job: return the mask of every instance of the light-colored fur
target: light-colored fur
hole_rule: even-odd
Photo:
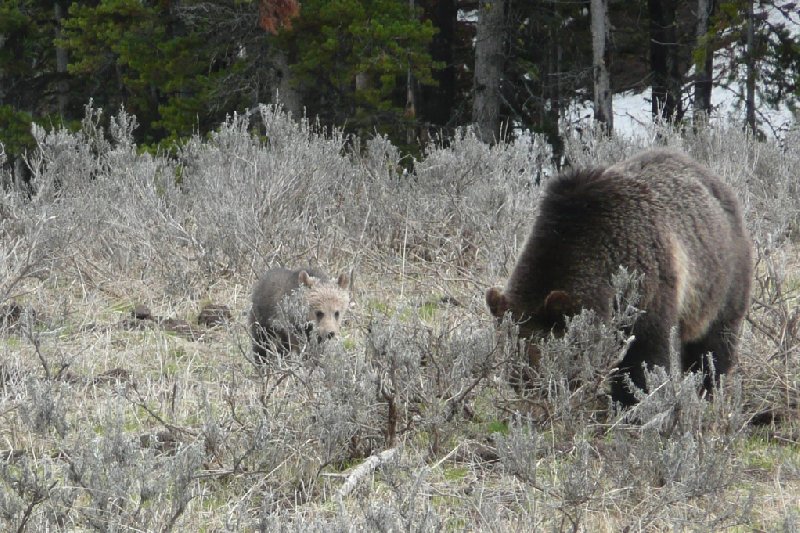
[[[349,294],[338,282],[315,282],[306,292],[306,298],[308,306],[308,321],[316,324],[315,328],[321,338],[328,338],[338,335],[342,320],[349,306],[350,301]]]
[[[676,275],[676,299],[680,326],[679,331],[682,343],[700,338],[707,332],[714,317],[708,312],[701,295],[697,289],[698,283],[694,278],[699,274],[696,267],[692,262],[678,236],[671,235],[673,264]]]
[[[285,353],[302,345],[302,338],[313,333],[321,340],[330,339],[339,334],[340,327],[350,303],[349,292],[349,277],[343,273],[336,281],[330,281],[326,274],[314,268],[292,270],[277,268],[265,273],[259,280],[253,290],[252,307],[249,318],[254,351],[262,362],[267,359],[267,352],[271,350]]]

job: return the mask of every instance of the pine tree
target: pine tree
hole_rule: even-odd
[[[346,125],[352,131],[367,135],[377,132],[390,134],[398,144],[404,144],[407,128],[414,127],[413,118],[404,116],[407,97],[406,84],[409,68],[417,85],[433,84],[432,72],[434,67],[428,48],[435,31],[430,21],[420,21],[418,12],[409,12],[408,0],[309,0],[303,2],[300,16],[292,22],[292,28],[280,33],[275,44],[287,50],[292,76],[309,115],[319,117],[324,124]]]
[[[66,79],[56,71],[56,52],[52,43],[57,30],[52,3],[28,0],[18,1],[1,0],[0,5],[0,140],[6,153],[12,160],[34,145],[29,123],[33,120],[60,123],[57,85]]]

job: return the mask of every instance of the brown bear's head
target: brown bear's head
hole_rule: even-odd
[[[562,333],[565,326],[565,317],[577,313],[578,307],[568,293],[562,290],[554,290],[550,292],[540,301],[519,301],[498,287],[491,287],[486,292],[485,296],[487,307],[499,323],[507,313],[519,328],[519,337],[532,340],[528,347],[528,357],[531,364],[538,364],[539,358],[539,352],[536,341],[553,331],[557,334]]]
[[[308,320],[314,327],[320,340],[333,339],[339,332],[340,326],[350,302],[349,294],[347,290],[349,286],[349,277],[345,274],[341,274],[335,282],[324,282],[309,275],[306,271],[302,271],[299,277],[301,282],[307,289],[306,296],[308,304]]]

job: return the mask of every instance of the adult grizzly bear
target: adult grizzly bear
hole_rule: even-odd
[[[643,364],[669,366],[670,330],[676,325],[681,345],[682,370],[706,368],[705,354],[713,353],[714,376],[706,369],[705,386],[708,390],[721,374],[733,367],[739,327],[749,305],[752,268],[751,245],[735,193],[708,169],[680,153],[665,149],[651,149],[605,169],[581,170],[559,176],[547,183],[534,226],[504,290],[488,288],[485,299],[492,314],[499,319],[507,312],[520,324],[520,336],[541,336],[583,308],[594,310],[601,319],[608,319],[612,311],[613,290],[609,281],[620,265],[644,275],[639,306],[644,312],[632,327],[635,338],[611,383],[612,398],[628,406],[636,401],[621,375],[626,372],[638,387],[645,388]]]
[[[320,341],[332,338],[339,332],[340,324],[349,305],[349,277],[345,274],[340,275],[336,282],[331,282],[326,274],[315,268],[292,270],[276,268],[266,272],[257,282],[252,295],[252,308],[249,315],[249,319],[254,351],[261,362],[266,362],[268,348],[284,354],[299,346],[301,337],[316,331]],[[291,309],[293,305],[299,307],[300,314],[294,313],[299,309]]]

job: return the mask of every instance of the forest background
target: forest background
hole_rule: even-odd
[[[0,3],[0,531],[800,531],[800,134],[796,126],[798,9],[792,2],[368,2],[200,2]],[[636,408],[620,411],[608,401],[607,382],[630,338],[624,332],[636,314],[638,277],[623,271],[612,278],[620,311],[608,324],[585,312],[572,320],[564,336],[541,340],[542,366],[534,372],[520,357],[513,324],[497,325],[485,308],[485,289],[505,282],[525,241],[546,181],[566,164],[575,168],[613,164],[656,144],[680,150],[711,168],[740,198],[755,257],[752,303],[740,336],[738,365],[710,399],[699,394],[700,374],[654,370]],[[267,267],[308,265],[351,274],[351,302],[339,341],[309,345],[263,364],[254,361],[247,322],[251,287]],[[625,131],[622,98],[651,104],[636,136]],[[786,119],[786,130],[768,119],[775,109]]]
[[[736,116],[730,117],[757,132],[771,134],[776,127],[760,112],[777,107],[794,114],[800,94],[800,16],[796,2],[739,0],[534,1],[490,0],[361,0],[159,1],[113,0],[70,2],[16,1],[0,2],[0,142],[18,175],[26,170],[19,156],[35,146],[30,122],[78,130],[88,100],[112,117],[121,107],[138,118],[135,140],[144,150],[170,147],[194,134],[206,135],[235,111],[243,112],[279,100],[287,111],[364,137],[383,133],[405,152],[416,155],[432,139],[449,139],[457,127],[474,123],[484,140],[509,139],[525,131],[543,133],[559,155],[563,129],[592,115],[613,132],[612,95],[641,93],[652,102],[652,116],[680,122],[713,113],[721,103],[711,99],[712,89],[722,89]]]

